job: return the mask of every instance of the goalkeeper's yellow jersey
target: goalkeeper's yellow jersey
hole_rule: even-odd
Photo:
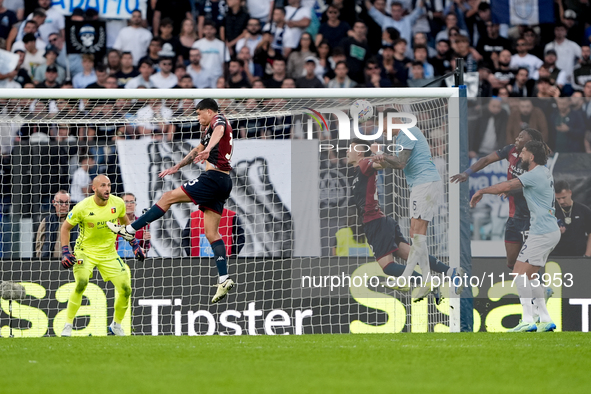
[[[105,225],[109,221],[117,224],[117,219],[126,215],[125,204],[121,198],[110,195],[107,204],[104,206],[97,205],[92,196],[86,198],[74,206],[74,208],[69,212],[66,220],[73,226],[79,225],[79,235],[76,242],[75,251],[81,251],[94,257],[107,257],[116,254],[115,241],[117,236]]]

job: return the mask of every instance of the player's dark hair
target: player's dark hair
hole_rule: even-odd
[[[529,152],[533,154],[534,158],[534,162],[539,165],[545,165],[547,162],[548,154],[547,147],[544,142],[538,141],[530,141],[525,144],[525,148]]]
[[[351,144],[362,145],[368,145],[368,141],[359,138],[355,138],[351,140]],[[371,155],[372,153],[371,149],[367,149],[369,150],[362,152],[364,157],[372,156]]]
[[[533,141],[537,141],[543,143],[546,153],[547,156],[550,155],[551,151],[550,149],[544,141],[541,132],[535,129],[531,128],[522,129],[528,134],[532,140]]]
[[[217,103],[214,99],[208,98],[202,100],[197,104],[196,109],[197,110],[211,110],[216,113],[220,110]]]
[[[559,193],[563,191],[564,190],[571,190],[569,183],[565,180],[557,180],[554,185],[555,193]]]

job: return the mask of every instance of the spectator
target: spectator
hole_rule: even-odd
[[[324,84],[318,79],[316,75],[315,70],[317,66],[317,58],[310,56],[305,59],[304,70],[305,68],[305,76],[296,79],[296,88],[324,88]]]
[[[568,9],[563,12],[562,21],[567,29],[568,31],[567,38],[572,41],[579,45],[583,45],[584,37],[585,23],[582,21],[586,21],[588,17],[588,10],[586,17],[582,19],[581,24],[577,20],[577,13],[572,9]]]
[[[409,78],[407,82],[408,86],[415,87],[421,87],[425,86],[433,80],[434,77],[426,78],[424,64],[421,62],[416,60],[412,62],[411,73],[409,74]]]
[[[274,34],[269,30],[264,30],[262,39],[257,46],[253,56],[251,56],[251,60],[253,63],[253,74],[267,78],[268,78],[272,72],[272,66],[273,62],[276,57],[281,57],[280,53],[273,48]]]
[[[121,56],[121,69],[114,74],[118,80],[118,85],[123,88],[129,81],[139,75],[139,71],[134,67],[133,62],[133,56],[131,52],[123,52]]]
[[[80,54],[76,54],[68,55],[67,50],[63,37],[56,33],[51,33],[49,36],[49,45],[54,46],[58,51],[58,56],[55,63],[65,70],[69,71],[69,76],[74,75],[82,71],[81,56]]]
[[[346,57],[347,65],[349,69],[349,77],[358,83],[365,83],[364,70],[365,62],[369,56],[369,49],[367,41],[367,31],[365,23],[361,21],[356,21],[353,26],[353,33],[348,37],[342,40],[339,45],[343,50]]]
[[[272,66],[272,74],[270,78],[264,80],[265,88],[280,88],[283,82],[286,77],[286,65],[285,61],[282,57],[278,57],[274,59]]]
[[[186,252],[187,256],[200,257],[210,257],[214,255],[210,245],[205,236],[205,231],[203,213],[200,209],[191,213],[190,218],[182,233],[182,245]],[[236,212],[224,208],[222,214],[219,228],[219,232],[224,242],[226,249],[227,256],[237,256],[243,248],[245,241],[244,230]]]
[[[435,73],[433,65],[429,63],[428,58],[428,51],[426,45],[419,44],[413,48],[414,60],[420,62],[424,71],[424,78],[428,79],[432,79],[435,75]]]
[[[381,63],[380,65],[383,71],[388,77],[395,85],[399,85],[399,81],[397,81],[396,76],[396,70],[394,66],[395,65],[394,54],[394,50],[393,45],[387,44],[382,46],[382,50]]]
[[[50,66],[54,66],[57,70],[57,84],[61,84],[65,79],[66,75],[66,71],[60,66],[55,62],[59,54],[59,50],[54,45],[48,45],[45,51],[45,63],[37,67],[35,73],[34,78],[34,82],[38,84],[44,81],[46,68]]]
[[[507,127],[506,144],[508,145],[513,144],[521,131],[527,128],[532,128],[538,130],[542,135],[544,142],[548,143],[548,126],[543,111],[533,105],[532,99],[526,98],[519,99],[518,111],[511,112],[508,121]]]
[[[501,51],[511,49],[511,42],[507,39],[499,35],[499,25],[489,20],[486,24],[486,36],[482,36],[478,41],[478,45],[476,47],[477,52],[483,56],[483,60],[490,63],[494,60],[498,60],[498,56]],[[529,48],[530,47],[526,46],[526,53]]]
[[[589,46],[581,46],[581,58],[578,65],[575,68],[573,74],[573,87],[577,89],[583,89],[587,81],[591,80],[591,50]]]
[[[213,74],[203,69],[200,64],[201,58],[201,54],[199,49],[190,49],[190,64],[187,69],[187,73],[191,76],[193,85],[198,89],[209,88],[215,88],[215,84],[216,78]]]
[[[583,101],[582,110],[585,116],[586,122],[586,127],[587,131],[586,131],[584,143],[585,143],[585,150],[587,153],[591,153],[591,79],[585,82],[583,90]]]
[[[489,66],[485,63],[481,63],[478,68],[479,78],[477,97],[492,97],[492,87],[489,81],[490,76],[492,75]]]
[[[227,8],[225,20],[224,35],[227,48],[230,50],[231,54],[234,54],[234,48],[237,42],[246,35],[246,29],[250,18],[248,14],[242,6],[241,0],[226,0]]]
[[[255,78],[259,78],[263,76],[262,66],[253,62],[252,57],[250,50],[247,46],[241,48],[236,57],[244,62],[244,72],[246,75],[248,80],[251,85]]]
[[[204,25],[205,21],[210,21],[214,23],[214,27],[219,31],[223,31],[224,27],[226,10],[226,4],[225,0],[205,0],[197,3],[198,8],[197,12],[198,16],[198,24],[197,28],[198,36],[195,41],[204,37]]]
[[[150,76],[150,80],[155,88],[161,89],[165,89],[172,88],[177,85],[178,79],[176,75],[172,73],[173,65],[175,54],[172,50],[172,46],[168,43],[164,45],[163,50],[159,52],[160,59],[159,64],[160,71]]]
[[[567,30],[564,24],[558,23],[554,29],[555,39],[546,45],[544,49],[545,54],[549,49],[555,49],[557,57],[556,66],[562,70],[567,74],[567,82],[572,84],[572,76],[577,59],[581,58],[581,47],[574,42],[569,40],[566,38]]]
[[[429,45],[426,34],[421,32],[418,33],[414,34],[413,39],[413,43],[412,47],[415,48],[416,45],[423,45],[427,48],[428,54],[428,58],[436,57],[437,51]],[[398,33],[398,37],[392,39],[390,34],[387,34],[388,38],[389,38],[388,43],[393,44],[394,41],[400,37],[398,31],[392,28],[388,28],[394,30]],[[384,45],[384,35],[382,39]]]
[[[273,35],[273,40],[271,46],[278,54],[283,55],[283,37],[285,26],[285,9],[281,8],[275,8],[273,12],[273,16],[272,23],[267,23],[263,28],[263,33],[268,32]]]
[[[121,29],[113,46],[113,48],[123,52],[131,52],[135,67],[138,64],[139,60],[146,56],[148,47],[152,39],[152,34],[146,29],[142,27],[142,20],[141,11],[136,10],[131,13],[130,26]]]
[[[82,55],[82,61],[83,71],[80,73],[74,76],[73,80],[72,80],[74,88],[80,89],[85,88],[89,85],[97,81],[97,78],[94,67],[94,55]]]
[[[104,88],[109,89],[117,89],[120,87],[118,83],[118,79],[116,75],[115,74],[111,74],[106,77],[104,85]]]
[[[77,203],[81,201],[85,198],[91,194],[91,179],[89,174],[90,170],[94,165],[94,158],[86,156],[81,156],[79,160],[80,165],[78,169],[74,173],[72,177],[72,181],[70,189],[71,197],[72,202]]]
[[[349,78],[348,74],[349,70],[345,61],[341,61],[336,64],[335,69],[335,78],[329,81],[328,88],[353,88],[357,86],[357,83]]]
[[[60,88],[60,84],[57,82],[58,74],[58,70],[56,65],[50,65],[45,68],[45,75],[43,81],[35,85],[36,88]]]
[[[237,41],[235,50],[237,54],[244,46],[249,48],[251,55],[254,55],[256,47],[260,43],[262,39],[260,22],[256,19],[252,18],[248,20],[247,27],[245,33],[243,37]]]
[[[193,80],[191,76],[192,75],[186,74],[180,78],[178,85],[174,87],[176,88],[187,89],[194,89],[195,87],[193,83]]]
[[[145,59],[140,62],[139,69],[139,75],[138,75],[130,80],[125,84],[125,89],[134,89],[142,86],[149,89],[154,87],[152,82],[150,78],[153,73],[153,64],[150,59]]]
[[[8,9],[4,6],[4,0],[0,0],[0,38],[7,39],[13,27],[18,21],[17,15],[12,11]]]
[[[365,74],[366,80],[365,87],[375,87],[377,88],[382,87],[390,87],[393,85],[389,79],[382,75],[382,70],[375,58],[370,58],[366,63]]]
[[[284,79],[281,86],[282,89],[291,89],[296,88],[295,80],[292,78],[288,77]]]
[[[500,52],[498,60],[493,72],[489,78],[489,82],[490,82],[493,89],[498,89],[506,87],[510,84],[509,83],[515,79],[516,70],[510,68],[511,54],[509,50],[504,50]]]
[[[132,193],[124,193],[121,197],[125,203],[126,215],[129,221],[132,222],[138,219],[135,213],[137,208],[136,196]],[[147,256],[147,254],[151,247],[151,241],[150,225],[147,226],[139,230],[135,233],[135,237]],[[132,249],[128,242],[124,241],[118,236],[116,240],[116,247],[118,255],[123,258],[133,258],[134,254]]]
[[[515,69],[520,68],[527,68],[530,75],[532,79],[537,80],[538,76],[538,70],[544,62],[540,59],[532,55],[527,52],[527,45],[525,39],[519,38],[517,41],[517,53],[511,57],[510,67]]]
[[[541,59],[544,55],[544,46],[538,42],[538,36],[534,30],[530,27],[526,27],[523,32],[522,35],[526,42],[526,48],[529,53]]]
[[[395,72],[393,82],[394,86],[407,86],[406,82],[408,78],[409,67],[411,66],[412,60],[406,57],[407,48],[407,44],[405,38],[401,38],[394,42],[394,66]]]
[[[7,50],[13,50],[12,46],[17,42],[22,40],[26,34],[33,33],[35,37],[39,39],[38,49],[45,48],[46,42],[41,39],[39,37],[38,27],[44,23],[46,16],[45,10],[38,8],[31,14],[30,14],[26,21],[23,21],[18,27],[14,24],[11,30],[7,39]]]
[[[556,101],[558,108],[558,115],[555,119],[556,141],[554,151],[561,153],[585,152],[584,144],[585,129],[585,119],[582,111],[571,111],[571,98],[558,98]]]
[[[231,88],[250,88],[251,86],[249,82],[244,73],[244,62],[239,59],[232,59],[229,64],[229,75],[228,86]]]
[[[143,60],[148,59],[152,61],[153,65],[158,65],[160,58],[159,54],[163,48],[162,41],[159,37],[155,37],[151,39],[148,49],[148,54],[140,60],[140,62]],[[159,71],[155,66],[154,72]]]
[[[35,242],[35,257],[43,259],[61,259],[61,252],[62,248],[60,238],[60,229],[67,216],[70,209],[70,194],[65,190],[59,190],[55,195],[52,204],[55,211],[42,219],[37,230]],[[78,234],[78,227],[76,226],[73,230],[70,237],[70,248],[74,248]]]
[[[24,62],[22,67],[26,70],[31,79],[35,74],[36,68],[44,64],[45,64],[44,51],[37,50],[35,36],[31,33],[29,33],[24,36],[23,40],[25,48],[25,55]]]
[[[177,38],[178,48],[177,46],[178,51],[177,54],[181,57],[183,62],[186,64],[189,62],[190,51],[193,45],[199,38],[197,34],[195,23],[192,18],[183,20],[180,33]]]
[[[65,19],[64,15],[60,12],[59,7],[53,5],[51,0],[38,0],[38,6],[45,11],[46,17],[43,23],[39,24],[39,28],[40,38],[46,43],[48,43],[49,34],[55,32],[59,33],[63,37],[65,36],[64,32],[65,26]],[[33,14],[26,18],[29,19]]]
[[[107,67],[104,64],[100,63],[98,64],[95,66],[96,82],[90,84],[85,87],[89,89],[106,88],[105,84],[109,75],[107,71]]]
[[[467,36],[459,35],[452,40],[452,47],[455,53],[454,55],[454,59],[459,57],[464,59],[465,69],[466,72],[472,72],[477,71],[477,61],[473,54],[473,50],[470,46],[469,40]]]
[[[160,22],[165,19],[170,19],[174,28],[172,34],[176,35],[179,34],[181,24],[185,18],[192,19],[191,4],[189,0],[157,0],[154,10],[152,25],[154,35],[159,37]]]
[[[591,209],[584,205],[573,201],[570,186],[565,180],[559,180],[554,184],[556,201],[558,206],[555,213],[558,221],[561,233],[560,241],[551,253],[552,256],[578,256],[591,257]]]
[[[451,42],[453,41],[453,37],[451,32],[453,28],[457,29],[457,35],[461,35],[469,37],[468,31],[461,29],[458,25],[458,20],[457,16],[453,13],[448,13],[445,17],[445,22],[446,28],[437,33],[435,40],[437,42],[443,39]]]
[[[441,76],[451,71],[451,53],[450,48],[449,41],[445,40],[439,40],[436,45],[436,56],[429,59],[430,63],[433,65],[436,75]]]
[[[370,16],[381,26],[383,30],[389,27],[393,27],[400,32],[400,36],[406,40],[407,44],[411,41],[412,37],[411,35],[414,24],[424,13],[423,0],[418,0],[414,9],[408,16],[403,16],[404,9],[402,3],[395,1],[391,3],[391,10],[392,16],[391,18],[381,13],[373,7],[369,0],[365,0],[365,5]]]
[[[300,39],[300,43],[294,51],[289,56],[287,64],[287,72],[288,76],[297,80],[297,79],[305,74],[304,65],[307,58],[312,57],[317,57],[318,53],[311,36],[309,33],[303,33]]]
[[[322,40],[326,40],[331,48],[335,48],[343,39],[347,37],[348,33],[351,28],[346,22],[339,20],[340,12],[337,7],[330,4],[326,11],[327,21],[320,25],[315,44],[318,46]]]
[[[230,61],[230,54],[223,41],[215,38],[216,30],[215,24],[210,21],[205,21],[203,27],[204,37],[193,44],[193,48],[200,50],[201,56],[201,67],[209,74],[218,77],[222,75],[224,63]]]
[[[293,50],[297,47],[301,37],[310,24],[312,11],[309,7],[303,6],[301,4],[301,0],[288,0],[289,5],[285,7],[285,26],[283,36],[283,56],[287,58]]]
[[[505,146],[506,138],[506,133],[508,118],[507,112],[502,108],[501,101],[496,98],[488,100],[487,106],[483,111],[482,115],[478,117],[473,126],[469,128],[470,132],[469,140],[470,149],[469,154],[470,158],[484,157],[492,153]]]
[[[522,67],[516,70],[514,82],[510,85],[509,85],[511,93],[510,92],[511,97],[534,97],[534,89],[535,81],[529,78],[529,73],[528,68]]]
[[[108,51],[107,56],[107,70],[109,74],[114,74],[121,70],[121,54],[117,49],[112,49]]]

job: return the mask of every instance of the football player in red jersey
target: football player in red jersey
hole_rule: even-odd
[[[133,239],[136,231],[163,216],[173,204],[191,202],[197,205],[204,213],[204,220],[205,234],[212,248],[219,275],[217,291],[211,302],[216,303],[225,297],[235,284],[228,274],[226,250],[224,243],[219,233],[219,225],[224,205],[232,189],[232,181],[229,173],[232,168],[230,162],[233,150],[233,133],[232,128],[227,120],[223,115],[218,113],[218,103],[212,99],[204,99],[198,103],[196,110],[201,125],[207,128],[198,146],[191,151],[183,160],[174,166],[162,171],[158,176],[163,177],[178,172],[180,168],[192,163],[206,163],[206,169],[198,178],[194,179],[171,191],[164,193],[158,202],[145,213],[130,225],[125,226],[109,223],[109,228],[115,233],[127,240]]]
[[[464,182],[468,179],[470,174],[477,172],[481,170],[490,164],[505,159],[509,160],[509,166],[507,176],[508,181],[522,174],[520,153],[525,144],[531,140],[543,142],[542,134],[538,131],[530,128],[526,128],[520,132],[516,139],[515,144],[509,145],[480,159],[461,174],[457,174],[451,177],[451,182]],[[510,207],[509,219],[508,219],[505,232],[505,245],[507,257],[507,265],[512,271],[519,253],[527,237],[530,225],[530,214],[521,189],[508,195]]]

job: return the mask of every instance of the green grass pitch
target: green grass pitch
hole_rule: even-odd
[[[516,393],[532,392],[555,393],[591,393],[591,333],[521,333],[501,334],[483,333],[431,334],[338,335],[207,337],[100,337],[76,338],[0,339],[0,393],[207,393],[211,392],[266,393]]]

